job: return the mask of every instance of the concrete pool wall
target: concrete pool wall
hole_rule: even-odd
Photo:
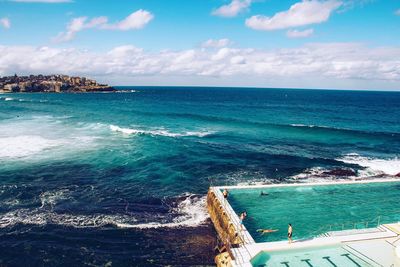
[[[209,214],[219,238],[223,244],[226,252],[216,257],[216,262],[217,266],[228,266],[229,262],[238,258],[243,258],[240,251],[236,251],[238,255],[234,255],[233,248],[244,246],[247,244],[254,244],[255,241],[247,230],[244,225],[240,225],[239,218],[232,208],[227,200],[223,196],[221,190],[216,187],[211,187],[208,192],[207,197],[207,207]]]

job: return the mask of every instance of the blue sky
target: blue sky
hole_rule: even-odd
[[[199,85],[277,87],[298,87],[356,89],[400,89],[400,2],[392,0],[302,0],[295,1],[277,0],[123,0],[116,1],[102,0],[0,0],[0,75],[7,75],[15,72],[23,74],[60,72],[90,76],[115,84],[168,85]],[[31,59],[29,64],[23,64],[22,55]]]

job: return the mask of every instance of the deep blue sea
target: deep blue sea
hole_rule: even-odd
[[[213,264],[215,236],[205,210],[205,195],[210,185],[232,185],[244,183],[299,182],[327,180],[388,177],[400,173],[400,93],[390,92],[269,89],[229,88],[119,87],[120,93],[64,94],[0,94],[0,266],[188,266]]]

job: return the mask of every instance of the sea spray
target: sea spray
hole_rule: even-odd
[[[150,130],[146,130],[127,128],[122,128],[118,126],[112,125],[110,125],[110,127],[111,131],[116,132],[120,132],[124,134],[131,135],[149,135],[156,136],[175,137],[173,138],[182,137],[187,137],[191,136],[198,137],[204,137],[212,134],[215,132],[209,131],[202,131],[198,132],[194,131],[188,131],[181,133],[177,133],[171,132],[167,130],[162,129]]]
[[[338,160],[346,163],[358,165],[364,168],[362,171],[362,175],[368,176],[389,175],[396,175],[400,173],[400,159],[396,157],[387,159],[377,158],[368,157],[362,156],[356,153],[351,153],[337,159]]]

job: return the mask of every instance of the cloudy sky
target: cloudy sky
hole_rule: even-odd
[[[16,74],[44,74],[57,73],[88,76],[113,85],[155,85],[238,86],[301,88],[375,89],[382,90],[400,90],[400,1],[392,0],[156,0],[0,0],[0,76]]]

